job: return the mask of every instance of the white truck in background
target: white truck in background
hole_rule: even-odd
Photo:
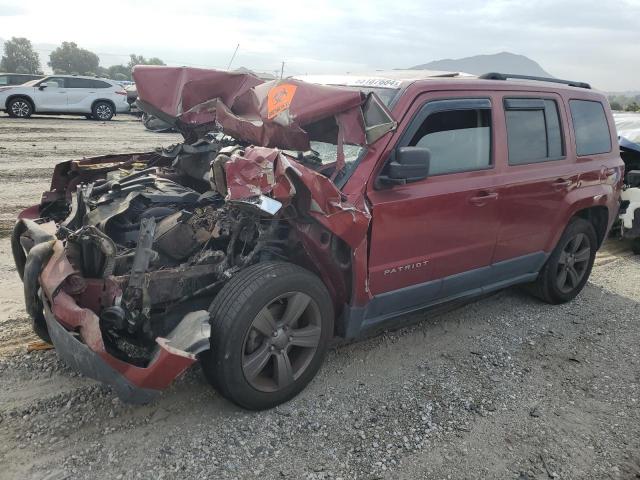
[[[614,114],[622,158],[625,164],[625,187],[621,194],[621,205],[619,217],[620,221],[620,233],[622,238],[629,238],[633,240],[632,246],[633,252],[640,255],[640,113],[625,113]]]

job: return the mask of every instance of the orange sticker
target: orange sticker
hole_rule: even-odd
[[[272,119],[284,110],[288,109],[298,86],[291,84],[281,84],[270,89],[268,93],[267,112],[267,118]]]

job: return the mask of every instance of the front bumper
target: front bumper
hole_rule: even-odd
[[[157,346],[147,366],[141,367],[124,361],[110,354],[105,347],[100,327],[99,317],[93,310],[78,305],[78,291],[69,291],[69,285],[78,282],[67,282],[68,277],[79,275],[67,260],[64,246],[60,240],[48,240],[37,244],[30,248],[26,261],[24,280],[25,300],[32,310],[35,304],[42,307],[49,334],[59,356],[68,366],[82,374],[111,386],[122,401],[137,404],[148,403],[197,360],[197,354],[209,348],[210,325],[208,312],[202,310],[189,313],[166,338],[156,337]],[[107,279],[83,279],[86,283],[83,302],[98,305],[114,300],[119,294]],[[36,266],[40,269],[39,275],[28,274]],[[26,232],[32,239],[37,236]],[[34,296],[40,301],[34,303]]]
[[[120,373],[95,352],[79,339],[77,335],[64,328],[58,321],[50,310],[47,302],[43,298],[45,318],[49,335],[58,355],[69,367],[85,376],[89,377],[111,386],[121,400],[129,403],[142,404],[150,402],[160,394],[160,390],[141,387],[132,383],[128,378]]]

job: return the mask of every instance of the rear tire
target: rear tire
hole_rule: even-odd
[[[115,113],[113,105],[111,103],[104,101],[99,101],[94,104],[92,108],[92,118],[101,121],[107,121],[111,120]]]
[[[333,313],[332,301],[323,283],[312,273],[293,264],[276,262],[265,262],[250,267],[236,274],[222,289],[215,298],[209,310],[211,314],[211,349],[200,356],[201,365],[208,380],[226,398],[247,409],[258,410],[271,408],[294,397],[314,378],[322,363],[333,332]]]
[[[17,118],[29,118],[33,113],[33,108],[30,101],[23,97],[18,97],[10,100],[7,105],[7,112],[10,117]]]
[[[535,282],[529,286],[529,292],[549,304],[558,304],[568,302],[577,296],[587,282],[592,269],[597,248],[597,236],[591,223],[579,217],[575,217],[569,223],[555,248],[540,272]]]

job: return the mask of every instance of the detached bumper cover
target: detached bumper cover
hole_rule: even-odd
[[[110,385],[123,402],[142,404],[150,402],[160,394],[160,390],[142,388],[135,385],[78,339],[77,335],[65,329],[55,318],[45,301],[45,317],[49,334],[59,357],[72,369],[88,377]]]
[[[209,348],[210,327],[208,311],[197,311],[187,314],[173,331],[165,338],[157,337],[155,351],[146,368],[133,365],[113,356],[105,349],[98,317],[91,309],[81,307],[72,296],[65,291],[65,279],[77,273],[67,260],[62,242],[53,240],[44,244],[50,252],[39,276],[33,275],[24,278],[26,298],[38,291],[50,337],[60,358],[70,367],[86,376],[111,385],[120,399],[128,403],[148,403],[197,360],[197,354]],[[27,257],[26,264],[37,263],[32,258],[39,250],[32,247]],[[109,298],[114,298],[117,292],[108,290],[106,281],[101,291]],[[91,295],[88,289],[86,294]]]
[[[156,351],[147,367],[139,367],[128,363],[106,352],[98,324],[98,318],[91,310],[79,307],[72,298],[64,292],[60,292],[55,296],[52,304],[42,295],[45,317],[50,336],[60,358],[71,368],[86,376],[112,386],[119,398],[124,402],[140,404],[147,403],[152,400],[176,378],[196,361],[196,354],[209,348],[210,325],[208,311],[198,311],[188,314],[167,338],[158,338]],[[71,326],[75,330],[68,330],[64,325]]]

